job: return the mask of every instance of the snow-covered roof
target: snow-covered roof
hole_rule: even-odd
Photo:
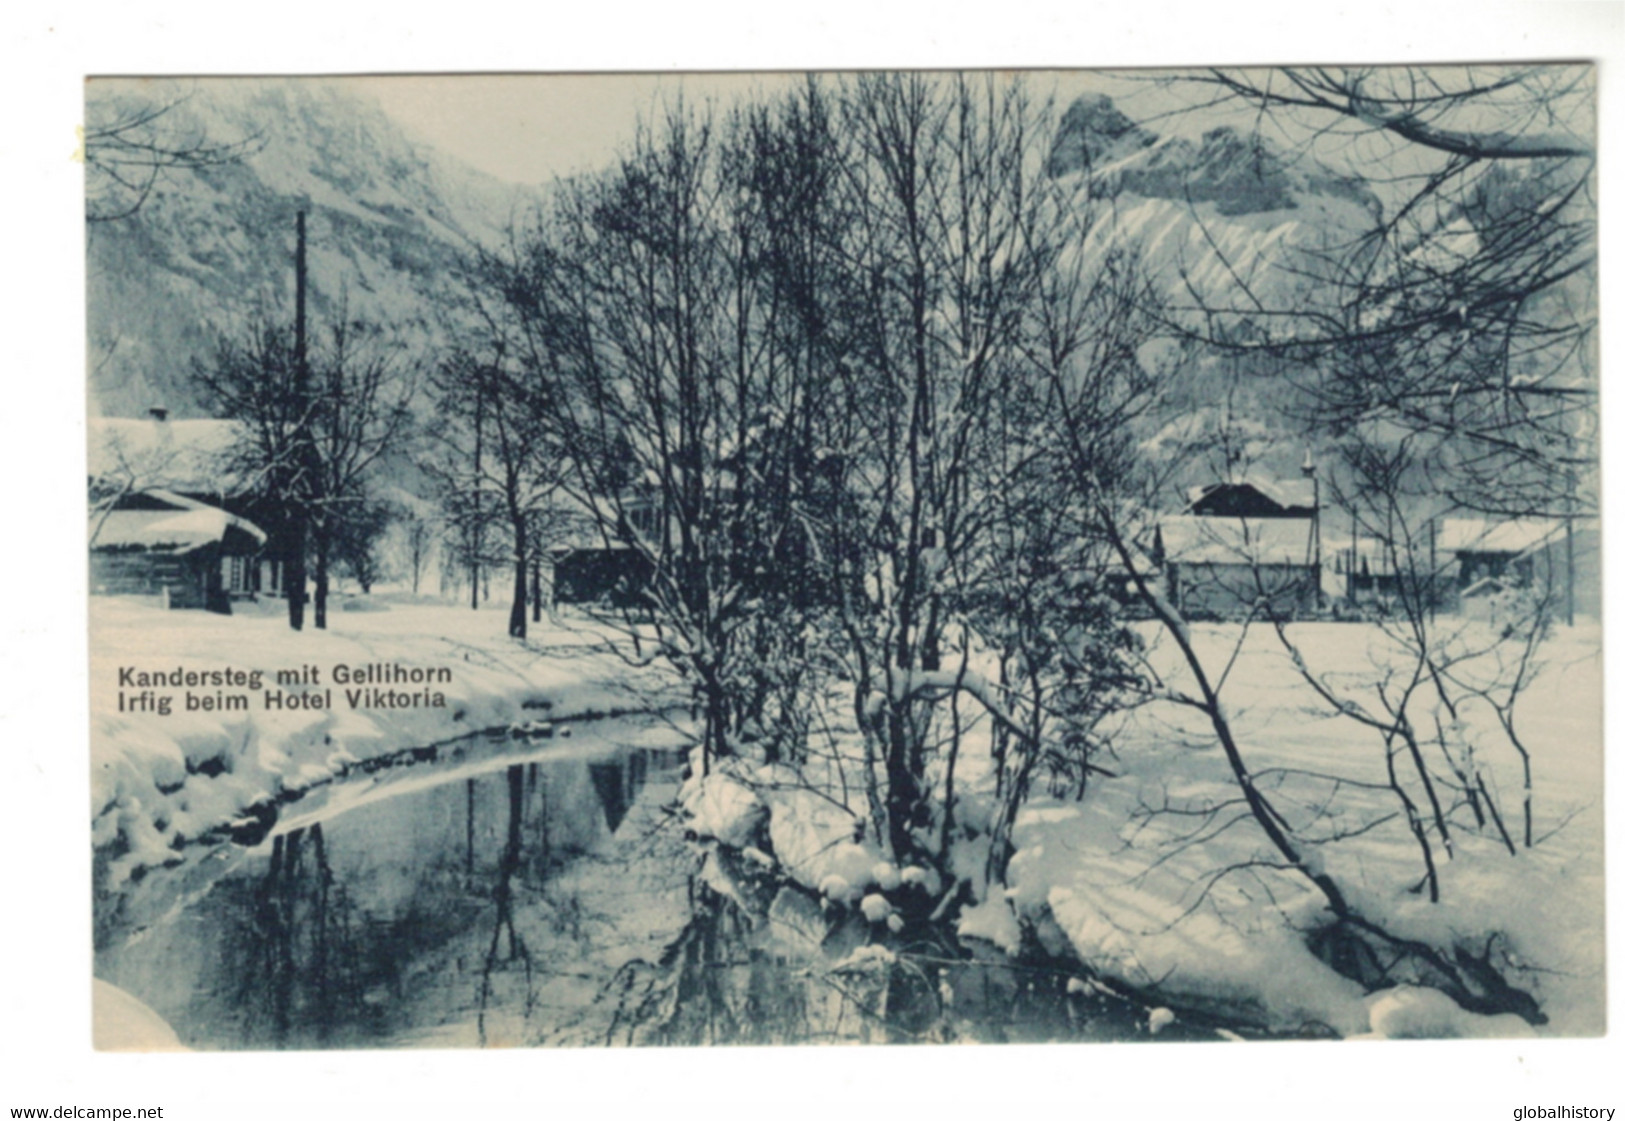
[[[242,484],[229,470],[230,453],[239,440],[241,425],[235,421],[216,419],[94,418],[89,419],[87,432],[88,474],[93,479],[121,481],[138,489],[162,488],[172,491],[198,493],[235,493]]]
[[[1445,518],[1440,524],[1436,545],[1440,551],[1457,552],[1486,552],[1520,554],[1548,542],[1562,532],[1564,523],[1556,519],[1526,519],[1506,521],[1494,521],[1478,518]]]
[[[1312,480],[1304,479],[1282,481],[1255,477],[1224,482],[1195,485],[1187,489],[1187,509],[1213,493],[1228,488],[1251,487],[1282,508],[1294,507],[1312,508],[1316,502]]]
[[[1211,564],[1281,564],[1308,565],[1312,559],[1312,519],[1238,518],[1191,515],[1181,515],[1165,518],[1159,526],[1166,559],[1173,562]]]
[[[91,524],[92,547],[98,549],[137,548],[185,553],[206,545],[222,541],[231,528],[239,529],[263,545],[267,539],[266,533],[253,523],[217,507],[164,490],[149,490],[142,494],[164,504],[164,509],[115,509]]]

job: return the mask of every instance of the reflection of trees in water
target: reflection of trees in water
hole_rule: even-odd
[[[966,1039],[1023,1041],[1133,1037],[1145,1011],[1068,991],[1077,964],[978,962],[946,926],[912,922],[886,953],[859,950],[880,932],[858,916],[822,910],[819,900],[734,855],[714,852],[700,875],[678,817],[661,811],[670,789],[640,800],[651,772],[666,774],[671,758],[633,754],[625,762],[564,760],[519,763],[273,838],[269,855],[218,881],[195,916],[197,976],[175,1022],[196,1021],[189,1039],[235,1047],[366,1046],[427,1031],[466,1043],[763,1044],[830,1041],[889,1042]]]
[[[514,923],[514,879],[520,865],[525,794],[524,768],[516,764],[507,768],[508,807],[507,839],[499,865],[493,896],[495,912],[490,941],[484,957],[479,990],[477,1025],[481,1047],[487,1043],[486,1017],[493,991],[493,978],[499,964],[519,963],[523,968],[525,1016],[529,1018],[534,999],[534,979],[530,954]],[[505,959],[499,954],[505,930],[507,935],[507,951]]]
[[[647,782],[648,757],[642,753],[636,753],[621,762],[588,764],[588,771],[595,792],[603,809],[607,826],[612,834],[619,830],[638,794]]]
[[[1120,995],[1078,984],[1078,964],[1036,954],[1030,961],[1013,961],[1000,952],[979,957],[958,942],[950,927],[922,924],[907,937],[871,947],[869,926],[856,916],[825,916],[794,886],[774,888],[770,882],[753,887],[736,878],[717,891],[714,877],[690,881],[691,919],[656,962],[635,961],[620,969],[602,995],[614,1010],[603,1040],[610,1044],[774,1044],[820,1042],[1022,1042],[1127,1039],[1141,1032],[1146,1008]],[[787,896],[814,919],[796,948],[774,936],[772,917]]]
[[[885,954],[852,954],[871,939],[871,927],[857,916],[824,913],[815,899],[726,854],[714,854],[703,876],[683,870],[694,850],[674,834],[674,818],[638,801],[652,769],[643,755],[619,762],[518,763],[486,777],[453,782],[427,800],[396,806],[393,818],[357,819],[354,830],[316,825],[273,838],[269,860],[251,877],[221,881],[228,901],[221,993],[237,1046],[361,1046],[427,1027],[466,1025],[480,1044],[556,1041],[669,1044],[1079,1038],[1079,1001],[1066,993],[1064,972],[979,965],[948,933],[922,925]],[[621,968],[606,987],[604,969],[628,952],[647,955]],[[658,953],[647,950],[652,930],[677,930]],[[380,834],[407,847],[376,849]]]
[[[697,878],[690,881],[691,918],[654,964],[638,959],[620,969],[604,992],[615,1008],[603,1039],[611,1045],[754,1044],[792,1043],[839,1039],[869,1042],[873,1027],[887,1023],[888,976],[863,968],[844,975],[826,970],[829,962],[804,959],[774,945],[766,935],[766,912]]]
[[[586,764],[585,775],[603,818],[592,812],[593,801],[578,789],[557,794],[551,788],[560,776],[550,767],[534,763],[509,766],[506,771],[507,813],[505,841],[491,893],[490,936],[485,945],[476,1000],[478,1037],[482,1047],[490,1041],[488,1018],[496,1007],[519,1008],[528,1024],[537,1008],[541,979],[584,977],[578,970],[539,967],[521,928],[526,927],[546,943],[560,939],[592,954],[596,935],[613,936],[613,919],[586,906],[579,890],[553,891],[551,882],[560,867],[585,858],[606,835],[618,832],[648,780],[649,757],[640,751],[623,760]],[[603,882],[619,875],[615,861],[606,857],[593,865],[594,878]]]
[[[367,958],[357,940],[357,911],[345,889],[335,881],[320,824],[275,837],[267,871],[254,888],[250,921],[225,945],[241,959],[225,963],[239,985],[238,1001],[246,1043],[281,1046],[293,1043],[344,1045],[377,1033],[376,1018],[366,1014]]]

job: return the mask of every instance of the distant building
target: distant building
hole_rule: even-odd
[[[1296,516],[1263,518],[1181,515],[1164,519],[1156,528],[1152,560],[1163,569],[1169,601],[1190,618],[1234,618],[1248,616],[1263,600],[1277,616],[1295,617],[1314,613],[1318,606],[1318,570],[1314,562],[1313,520]]]
[[[1394,599],[1401,591],[1402,565],[1397,564],[1396,551],[1387,543],[1369,536],[1362,536],[1355,542],[1327,542],[1326,551],[1330,558],[1331,571],[1328,575],[1329,594],[1352,605],[1385,602]]]
[[[768,449],[784,450],[771,439],[777,429],[774,421],[763,420],[752,426],[741,445],[725,449],[712,464],[707,480],[707,515],[716,522],[707,532],[729,535],[731,576],[748,596],[781,595],[801,606],[838,602],[831,543],[814,543],[810,525],[832,525],[841,517],[844,458],[835,452],[791,453],[786,458],[768,462]],[[621,607],[646,602],[652,584],[663,571],[669,576],[681,563],[682,538],[672,500],[653,471],[626,487],[614,501],[602,500],[592,519],[610,533],[581,533],[579,544],[550,550],[554,603],[606,602]],[[750,511],[736,510],[741,477],[780,481],[783,486],[768,486],[752,494]],[[784,514],[792,503],[801,516],[786,517],[776,533],[761,533],[758,522],[775,500]],[[796,494],[788,489],[792,481],[802,489]]]
[[[1314,486],[1308,479],[1285,482],[1254,479],[1201,485],[1189,489],[1184,514],[1195,516],[1259,519],[1292,518],[1313,519],[1316,513]]]
[[[90,536],[91,592],[101,594],[135,594],[165,597],[170,606],[228,610],[231,599],[282,594],[283,550],[277,535],[277,509],[261,488],[232,469],[233,451],[240,441],[242,428],[234,421],[214,419],[170,419],[164,409],[153,409],[146,418],[92,418],[88,425],[88,478],[91,502]]]
[[[1516,584],[1497,577],[1484,577],[1459,590],[1457,601],[1461,614],[1468,618],[1476,619],[1494,624],[1502,624],[1508,597],[1517,593]]]
[[[652,566],[647,556],[629,545],[598,546],[594,547],[559,546],[547,552],[552,565],[551,583],[554,604],[600,603],[619,608],[628,608],[640,604],[653,576]]]
[[[1320,604],[1319,524],[1314,487],[1309,479],[1287,483],[1254,479],[1191,487],[1183,513],[1163,519],[1155,531],[1152,560],[1163,570],[1168,599],[1190,618],[1242,618],[1264,605],[1277,616],[1296,617],[1316,613]]]
[[[1514,589],[1530,590],[1549,597],[1551,611],[1558,617],[1601,617],[1601,564],[1600,531],[1595,519],[1530,518],[1498,521],[1484,518],[1446,518],[1440,521],[1433,547],[1447,576],[1446,607],[1463,606],[1464,600]]]
[[[1574,615],[1597,617],[1600,610],[1600,542],[1594,520],[1577,519],[1572,527],[1564,519],[1496,519],[1457,517],[1424,524],[1401,546],[1368,535],[1329,546],[1337,595],[1350,604],[1379,610],[1392,606],[1406,590],[1429,609],[1487,619],[1498,617],[1506,596],[1533,591],[1548,599],[1547,610],[1556,618],[1566,618],[1570,610],[1571,568]]]

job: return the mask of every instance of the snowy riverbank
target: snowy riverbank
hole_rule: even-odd
[[[1520,711],[1533,764],[1533,844],[1511,850],[1492,827],[1472,828],[1465,804],[1452,794],[1453,844],[1440,862],[1438,903],[1419,890],[1419,855],[1386,781],[1382,738],[1319,702],[1268,630],[1215,625],[1195,629],[1204,659],[1230,664],[1225,709],[1260,787],[1293,817],[1311,859],[1338,879],[1358,912],[1399,937],[1488,960],[1535,1001],[1546,1023],[1469,1013],[1405,976],[1359,984],[1312,947],[1328,918],[1322,898],[1272,853],[1238,801],[1233,777],[1201,714],[1164,699],[1127,712],[1110,731],[1108,769],[1081,800],[1034,795],[1018,816],[1006,883],[986,884],[987,830],[994,810],[986,719],[970,725],[958,769],[952,842],[938,867],[895,863],[867,822],[862,745],[837,682],[823,735],[799,765],[730,758],[703,774],[698,759],[680,797],[691,830],[865,918],[877,943],[907,943],[910,923],[952,918],[935,901],[959,892],[958,933],[1018,954],[1036,944],[1154,1002],[1236,1016],[1265,1030],[1387,1036],[1587,1035],[1603,1031],[1603,900],[1600,711],[1564,698],[1600,696],[1599,636],[1594,629],[1558,629]],[[540,725],[594,713],[645,711],[681,704],[684,690],[670,670],[625,662],[600,631],[575,622],[541,624],[524,643],[506,637],[501,613],[418,603],[333,613],[331,630],[291,632],[277,615],[211,616],[98,598],[92,601],[92,812],[101,891],[179,858],[188,841],[242,819],[247,810],[323,784],[369,760],[487,730]],[[1379,629],[1358,624],[1301,624],[1293,632],[1305,660],[1352,695],[1377,687],[1388,655]],[[1509,816],[1520,801],[1519,760],[1493,736],[1485,711],[1458,713],[1476,772]],[[1148,657],[1171,692],[1183,686],[1177,658],[1153,642]],[[378,690],[424,695],[407,707],[379,699]],[[288,704],[292,696],[321,696],[324,707]]]
[[[94,844],[107,861],[102,890],[112,889],[138,870],[171,862],[186,841],[238,819],[246,808],[332,778],[347,767],[404,748],[437,743],[486,729],[605,713],[639,711],[679,704],[684,696],[675,678],[656,667],[631,668],[610,646],[610,634],[578,621],[536,623],[522,643],[505,636],[506,612],[418,602],[352,601],[385,610],[334,610],[327,630],[292,631],[278,613],[222,615],[159,609],[128,599],[91,597],[91,806]]]
[[[1329,1031],[1345,1037],[1471,1037],[1598,1034],[1604,1030],[1601,710],[1572,699],[1600,697],[1600,637],[1595,628],[1559,628],[1540,652],[1543,666],[1521,702],[1520,719],[1532,758],[1534,844],[1511,851],[1491,824],[1474,829],[1459,791],[1452,795],[1453,843],[1440,859],[1438,903],[1418,889],[1423,863],[1385,779],[1387,748],[1373,730],[1328,709],[1297,673],[1268,628],[1196,627],[1195,640],[1204,661],[1229,666],[1225,709],[1259,785],[1298,822],[1310,860],[1335,875],[1359,913],[1397,937],[1490,962],[1534,1001],[1547,1022],[1535,1027],[1517,1014],[1474,1014],[1401,973],[1361,984],[1333,968],[1311,945],[1330,922],[1324,899],[1273,852],[1246,811],[1211,728],[1197,712],[1164,699],[1125,713],[1110,733],[1109,771],[1081,800],[1033,797],[1018,816],[1007,884],[980,880],[993,804],[985,722],[969,733],[959,765],[954,836],[943,869],[964,882],[974,901],[961,912],[957,931],[1018,955],[1029,939],[1155,1001],[1235,1016],[1275,1032]],[[880,940],[907,941],[900,914],[916,884],[937,894],[936,871],[895,866],[862,822],[863,752],[852,723],[835,720],[830,738],[799,768],[729,760],[686,786],[682,798],[694,831],[771,865],[831,902],[860,908]],[[1309,666],[1352,696],[1380,689],[1395,652],[1378,628],[1360,624],[1299,624],[1291,632]],[[1490,713],[1467,705],[1456,716],[1476,754],[1470,763],[1508,815],[1520,800],[1520,760],[1494,733]],[[1171,691],[1190,687],[1176,655],[1147,628],[1150,661]]]

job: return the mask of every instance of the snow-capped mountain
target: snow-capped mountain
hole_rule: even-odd
[[[1195,137],[1160,135],[1127,117],[1106,95],[1090,94],[1076,99],[1063,115],[1047,163],[1048,171],[1073,188],[1078,206],[1092,211],[1086,253],[1132,245],[1175,318],[1202,329],[1204,308],[1244,313],[1251,307],[1292,307],[1312,257],[1338,253],[1371,226],[1380,203],[1364,186],[1262,136],[1221,124]],[[1295,478],[1306,448],[1301,425],[1292,412],[1294,392],[1272,360],[1197,350],[1184,356],[1193,365],[1168,393],[1174,420],[1167,429],[1146,433],[1143,448],[1153,456],[1178,449],[1182,458],[1203,444],[1203,432],[1228,434],[1215,458],[1239,458],[1267,474]],[[1192,481],[1238,467],[1236,463],[1191,463]]]
[[[410,344],[427,346],[440,338],[439,321],[454,298],[457,265],[473,244],[491,241],[538,200],[537,192],[493,179],[411,139],[370,97],[354,88],[318,80],[218,79],[179,84],[101,80],[90,84],[87,117],[94,125],[163,106],[150,129],[165,144],[245,145],[240,159],[165,172],[132,215],[89,225],[90,409],[103,415],[138,415],[159,404],[179,417],[204,413],[189,380],[191,363],[207,357],[222,332],[240,333],[258,317],[292,321],[294,214],[307,209],[312,329],[320,331],[344,303],[350,316],[379,322]],[[1355,184],[1261,139],[1220,126],[1197,138],[1160,135],[1127,117],[1106,95],[1088,95],[1075,100],[1063,116],[1047,167],[1099,213],[1090,248],[1134,242],[1173,303],[1233,299],[1244,283],[1265,298],[1284,296],[1283,286],[1299,282],[1285,265],[1300,251],[1342,244],[1369,223],[1374,201]]]
[[[536,200],[532,193],[477,172],[411,139],[365,94],[320,81],[224,79],[176,84],[101,79],[87,86],[87,118],[93,127],[163,108],[142,135],[166,146],[242,145],[240,159],[164,171],[133,214],[88,225],[90,406],[93,413],[128,416],[162,404],[181,416],[202,413],[189,382],[190,364],[209,353],[221,331],[240,331],[258,316],[292,322],[295,213],[307,209],[311,328],[320,331],[343,304],[351,317],[379,322],[411,346],[432,341],[458,261],[476,242],[487,242]]]
[[[1242,281],[1266,286],[1258,295],[1281,296],[1285,286],[1298,282],[1291,256],[1344,245],[1369,225],[1378,201],[1365,187],[1330,170],[1303,153],[1291,153],[1259,134],[1244,134],[1228,124],[1208,130],[1197,139],[1159,135],[1127,118],[1106,95],[1095,94],[1077,98],[1063,116],[1048,161],[1049,172],[1076,183],[1080,198],[1094,202],[1100,215],[1094,237],[1138,246],[1172,298],[1198,293],[1226,303]]]

